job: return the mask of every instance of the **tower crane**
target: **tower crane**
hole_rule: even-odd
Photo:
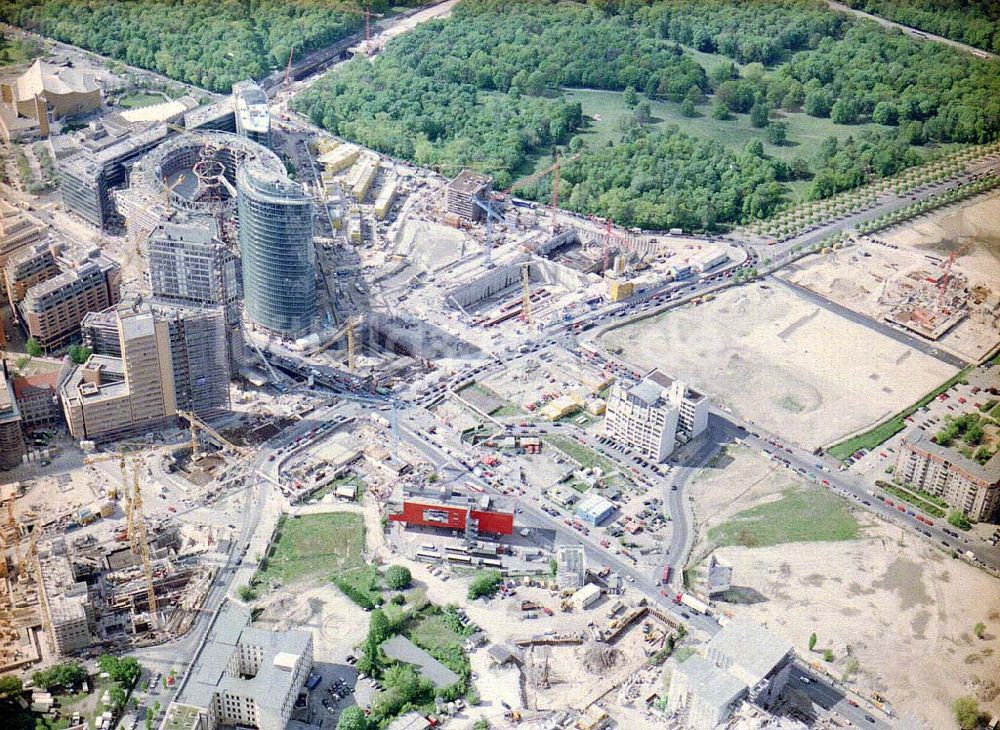
[[[153,579],[148,537],[143,509],[141,490],[139,478],[140,470],[138,464],[133,464],[133,489],[129,506],[129,515],[128,534],[133,553],[138,552],[141,562],[146,584],[147,598],[147,605],[151,630],[155,630],[158,626],[158,619],[157,604]]]
[[[192,458],[196,458],[200,453],[198,434],[199,429],[206,432],[222,445],[223,449],[227,448],[242,456],[249,454],[251,450],[245,447],[241,447],[234,444],[224,437],[217,431],[200,419],[193,413],[186,411],[178,410],[176,414],[188,420],[190,428]]]
[[[506,219],[494,209],[493,205],[489,202],[484,201],[477,197],[473,197],[475,204],[485,212],[487,217],[486,230],[486,236],[484,256],[484,262],[487,267],[491,266],[491,262],[493,243],[493,228],[494,220],[499,220],[506,223]]]
[[[941,267],[943,272],[938,281],[939,296],[938,297],[938,304],[939,310],[943,305],[948,283],[951,277],[951,270],[956,260],[974,243],[974,239],[970,239],[951,252],[946,260]]]
[[[526,262],[521,265],[523,292],[521,319],[526,323],[531,324],[531,318],[530,282],[530,263]]]
[[[553,176],[551,205],[552,211],[552,227],[554,232],[557,227],[557,215],[559,199],[559,189],[561,178],[561,166],[574,161],[580,157],[579,153],[564,159],[557,156],[554,163],[543,169],[517,181],[504,191],[504,194],[509,194],[515,190],[525,186],[542,178],[552,172]]]
[[[352,316],[347,321],[346,326],[347,348],[347,363],[349,372],[355,375],[356,371],[355,347],[356,349],[356,334],[355,330],[356,322],[356,318]]]
[[[14,499],[9,499],[6,504],[6,527],[8,535],[7,540],[7,544],[13,549],[12,554],[12,564],[16,567],[20,574],[24,567],[20,547],[20,536],[14,515]]]
[[[291,72],[292,62],[295,48],[294,44],[290,50],[287,64],[284,77],[284,87],[290,87]]]

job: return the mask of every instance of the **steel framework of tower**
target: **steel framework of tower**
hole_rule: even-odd
[[[139,476],[140,470],[138,464],[134,464],[133,475],[133,488],[130,500],[128,514],[128,537],[134,554],[138,552],[141,562],[147,590],[147,605],[151,630],[158,628],[158,612],[153,579],[148,537],[144,514]],[[123,454],[122,462],[124,474],[125,468],[125,461]]]

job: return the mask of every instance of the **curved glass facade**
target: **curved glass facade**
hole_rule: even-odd
[[[254,161],[247,161],[237,172],[238,225],[246,312],[253,323],[285,337],[293,338],[306,334],[314,320],[316,305],[315,251],[312,242],[312,224],[313,204],[298,184]]]

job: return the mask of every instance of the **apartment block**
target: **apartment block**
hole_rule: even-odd
[[[491,178],[474,172],[470,170],[463,170],[456,178],[449,182],[446,191],[446,204],[447,212],[455,214],[466,220],[480,220],[484,214],[483,210],[474,202],[477,198],[482,199],[489,193],[492,182]]]
[[[65,417],[71,434],[74,438],[104,441],[156,427],[177,414],[170,348],[169,326],[165,320],[157,321],[151,311],[121,307],[118,311],[118,328],[121,356],[92,355],[85,364],[76,367],[62,384],[60,392]]]
[[[28,290],[35,285],[53,278],[62,272],[54,254],[52,245],[45,241],[39,241],[24,248],[8,258],[3,269],[5,290],[9,302],[13,310],[23,300]]]
[[[44,240],[47,235],[46,227],[5,201],[0,201],[0,267],[4,266],[9,258],[31,244]]]
[[[30,337],[34,337],[45,350],[56,349],[68,344],[76,337],[83,318],[89,312],[102,310],[120,301],[121,268],[117,263],[100,256],[79,263],[58,275],[29,288],[19,306],[20,317]]]
[[[62,411],[58,396],[58,384],[61,374],[58,370],[46,373],[12,379],[14,396],[21,413],[23,428],[27,430],[59,424],[62,420]]]
[[[904,485],[922,490],[940,498],[973,521],[994,521],[1000,514],[1000,453],[993,455],[984,465],[964,456],[955,449],[936,444],[923,429],[915,428],[907,434],[899,454],[893,478]]]
[[[605,417],[605,432],[607,436],[634,449],[643,455],[657,462],[662,462],[673,452],[676,441],[686,442],[702,433],[707,426],[709,404],[707,397],[694,391],[681,381],[677,381],[654,369],[632,387],[626,387],[617,382],[611,389]]]
[[[227,345],[227,326],[222,308],[190,309],[154,306],[153,311],[157,320],[166,322],[168,330],[172,375],[177,409],[192,412],[204,418],[230,410],[229,383],[231,378],[229,356]]]
[[[168,708],[161,728],[177,730],[214,730],[225,725],[260,730],[284,730],[290,718],[295,700],[305,684],[313,663],[313,641],[311,633],[298,630],[279,632],[250,627],[250,610],[230,604],[220,612],[213,625],[204,649],[191,669],[188,680],[174,702]]]

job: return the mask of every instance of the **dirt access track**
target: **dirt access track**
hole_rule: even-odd
[[[700,306],[690,305],[611,331],[601,339],[607,349],[622,348],[621,356],[641,369],[656,367],[706,393],[715,404],[727,407],[738,417],[762,424],[764,428],[808,448],[825,445],[870,426],[908,406],[955,373],[956,369],[916,350],[810,302],[781,285],[753,284],[725,291],[716,299]]]

